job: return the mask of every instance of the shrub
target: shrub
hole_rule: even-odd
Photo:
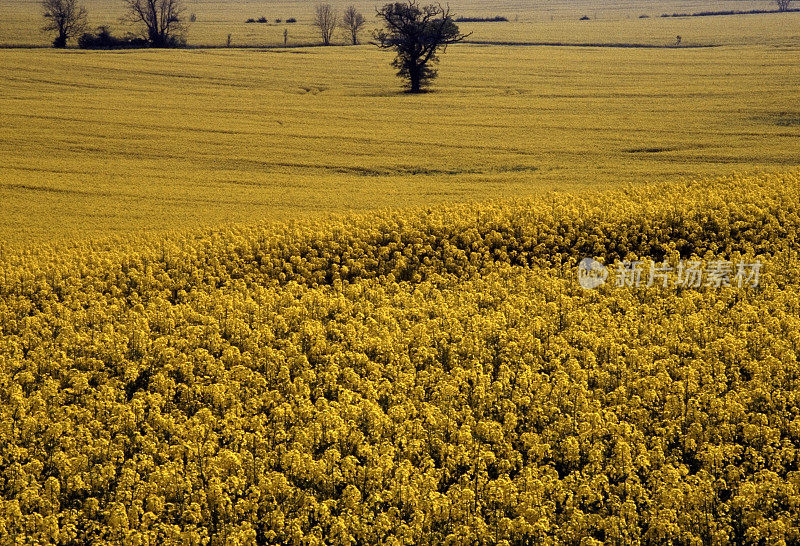
[[[582,21],[586,21],[590,20],[590,17],[589,17],[585,15],[578,20]]]
[[[132,36],[128,36],[121,38],[113,36],[107,26],[102,26],[97,29],[96,33],[85,33],[79,38],[78,43],[79,48],[84,49],[125,49],[144,48],[149,47],[148,42],[143,38]]]
[[[456,22],[508,22],[508,18],[501,16],[495,16],[493,17],[460,17],[455,19]]]
[[[295,18],[288,18],[287,20],[286,18],[286,23],[296,23],[297,21],[297,19]]]
[[[256,21],[259,23],[267,23],[268,21],[266,17],[261,17]]]

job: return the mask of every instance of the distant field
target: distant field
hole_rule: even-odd
[[[541,1],[479,2],[475,0],[463,0],[450,4],[456,14],[468,16],[505,16],[510,23],[464,23],[461,28],[473,32],[474,40],[493,41],[589,43],[643,43],[661,45],[674,43],[676,36],[681,34],[684,44],[769,45],[800,45],[800,13],[670,19],[658,17],[664,13],[690,13],[713,10],[775,9],[775,3],[770,1],[719,1],[657,2],[642,0],[629,2]],[[272,3],[249,1],[187,1],[187,16],[193,12],[198,20],[189,27],[188,44],[198,46],[222,46],[230,35],[234,46],[282,45],[284,28],[289,30],[289,45],[313,43],[319,41],[309,23],[316,2],[284,0]],[[0,45],[48,46],[51,38],[40,30],[42,24],[38,2],[27,0],[4,0],[0,5]],[[120,34],[136,29],[120,24],[123,2],[119,0],[86,0],[82,3],[88,8],[91,26],[107,25]],[[354,2],[374,23],[372,15],[380,2],[333,0],[333,4],[341,8]],[[267,17],[271,24],[245,24],[247,18]],[[275,19],[284,20],[290,16],[299,20],[296,24],[274,24]],[[585,14],[592,21],[578,21]],[[646,14],[649,19],[638,19]]]
[[[800,110],[795,102],[800,76],[797,52],[770,48],[649,49],[470,46],[451,47],[444,59],[435,93],[414,97],[401,94],[387,55],[370,47],[273,51],[243,50],[95,52],[36,50],[0,50],[0,237],[9,243],[76,236],[213,225],[223,222],[289,218],[346,210],[360,210],[531,195],[551,188],[580,187],[781,169],[800,165]]]

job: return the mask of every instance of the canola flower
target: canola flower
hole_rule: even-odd
[[[315,223],[235,227],[156,238],[4,252],[0,267],[0,536],[10,543],[216,544],[487,543],[491,544],[708,543],[791,543],[800,540],[798,461],[800,456],[800,266],[797,236],[800,225],[800,174],[791,173],[562,194],[529,200],[374,213]],[[587,255],[607,263],[623,260],[761,260],[763,267],[759,288],[580,288],[575,267]]]

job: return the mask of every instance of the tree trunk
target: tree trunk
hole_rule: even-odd
[[[422,71],[420,66],[415,64],[409,69],[410,91],[412,93],[421,93],[421,79]]]
[[[56,48],[66,48],[67,36],[62,32],[56,37],[53,43],[53,47]]]
[[[148,30],[149,39],[150,43],[153,47],[160,48],[166,47],[166,41],[164,36],[155,28],[150,27]]]

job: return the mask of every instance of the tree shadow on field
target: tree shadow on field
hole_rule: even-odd
[[[361,93],[357,93],[354,95],[365,97],[410,97],[441,94],[440,91],[432,89],[416,93],[401,88],[399,89],[386,89],[382,90],[368,91]]]
[[[283,54],[303,55],[307,55],[310,53],[306,51],[299,51],[295,49],[291,49],[287,48],[262,48],[254,49],[254,51],[260,53]]]

